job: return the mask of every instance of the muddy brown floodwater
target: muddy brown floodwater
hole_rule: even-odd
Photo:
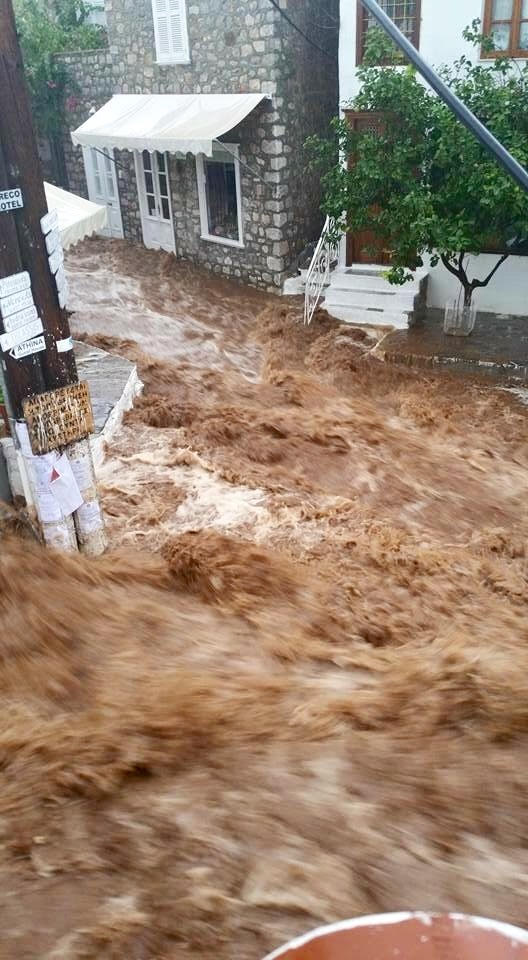
[[[318,924],[359,914],[407,909],[458,910],[527,925],[528,631],[526,615],[527,409],[500,389],[388,367],[370,354],[371,340],[319,313],[308,330],[300,324],[300,304],[255,293],[153,253],[98,239],[84,244],[68,257],[77,333],[137,361],[146,388],[110,449],[100,477],[112,548],[101,560],[54,555],[20,539],[2,540],[0,560],[0,761],[0,955],[3,960],[259,960],[271,949]]]

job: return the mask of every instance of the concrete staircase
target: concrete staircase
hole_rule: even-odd
[[[409,323],[418,318],[425,308],[428,272],[424,270],[415,270],[414,279],[403,286],[392,286],[382,275],[387,268],[376,265],[358,264],[348,267],[338,267],[332,271],[320,305],[333,317],[344,322],[374,326],[388,326],[398,329],[407,329]]]

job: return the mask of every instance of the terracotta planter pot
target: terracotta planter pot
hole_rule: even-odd
[[[353,919],[314,931],[293,941],[269,955],[265,960],[350,960],[528,960],[528,931],[491,920],[458,914],[438,915],[419,913],[394,913]]]

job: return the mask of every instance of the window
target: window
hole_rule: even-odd
[[[237,246],[243,246],[242,235],[240,173],[236,146],[229,145],[229,150],[214,146],[212,159],[201,154],[197,158],[197,171],[202,239]]]
[[[415,47],[419,48],[420,22],[420,0],[379,0],[380,5]],[[358,0],[357,11],[357,63],[360,64],[363,60],[367,33],[370,28],[377,26],[377,21],[363,5],[360,0]]]
[[[102,150],[94,148],[90,148],[94,181],[97,196],[111,199],[115,198],[115,194],[113,172],[112,166],[113,160],[110,156],[107,147]]]
[[[86,22],[105,27],[106,27],[106,23],[105,0],[92,0],[88,6],[88,12],[86,18]]]
[[[148,216],[160,220],[171,221],[168,176],[166,158],[165,154],[156,151],[152,154],[145,149],[142,153],[142,168],[144,184],[144,192],[146,204],[146,212]]]
[[[528,58],[528,0],[486,0],[484,23],[484,32],[492,37],[495,45],[495,50],[491,52],[482,51],[482,57],[497,57],[505,54],[520,58]]]
[[[152,0],[156,55],[158,63],[189,63],[189,50],[186,13],[186,0]]]

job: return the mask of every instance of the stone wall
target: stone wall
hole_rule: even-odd
[[[337,68],[338,0],[281,0],[281,5],[302,29],[329,52],[328,58],[313,48],[281,16],[267,0],[187,0],[190,64],[156,64],[151,0],[106,0],[109,49],[60,55],[70,71],[69,107],[65,146],[70,188],[87,195],[81,151],[70,143],[69,133],[114,93],[217,93],[262,92],[272,95],[237,128],[222,139],[240,145],[244,249],[201,240],[195,158],[188,156],[184,161],[172,156],[169,163],[177,254],[262,287],[278,289],[304,245],[317,238],[321,224],[318,178],[307,173],[303,142],[309,134],[322,132],[337,109]],[[115,152],[125,237],[141,242],[141,224],[132,154]]]

